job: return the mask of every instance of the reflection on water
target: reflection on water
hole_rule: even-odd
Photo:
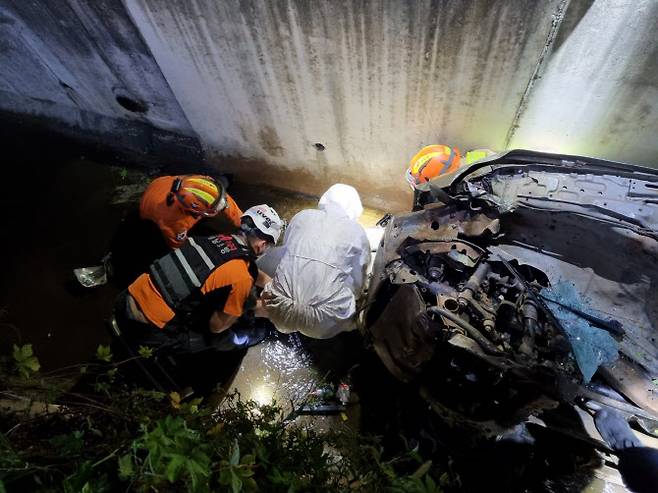
[[[263,404],[275,402],[283,409],[284,415],[292,418],[291,412],[298,410],[304,404],[318,404],[318,395],[336,388],[336,383],[350,381],[353,370],[359,366],[363,353],[363,348],[359,334],[355,331],[341,334],[331,339],[321,340],[310,339],[296,333],[288,335],[275,332],[260,344],[249,349],[234,379],[230,392],[237,390],[244,400],[251,399]],[[344,412],[325,415],[301,415],[294,418],[295,426],[308,427],[319,433],[327,432],[341,428],[358,431],[361,423],[361,407],[359,395],[355,385],[352,389],[351,397]],[[327,397],[328,405],[339,404],[331,397]]]
[[[292,402],[298,405],[312,391],[321,384],[321,377],[313,367],[311,358],[302,345],[298,333],[289,335],[279,334],[271,336],[260,344],[249,349],[233,382],[233,388],[239,392],[243,399],[252,399],[262,404],[275,401],[286,408]]]

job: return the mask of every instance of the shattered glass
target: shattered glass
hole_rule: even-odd
[[[550,287],[542,289],[541,293],[553,314],[557,318],[564,329],[571,344],[576,361],[583,376],[584,383],[588,383],[600,365],[614,362],[618,357],[618,343],[607,331],[592,324],[567,307],[575,309],[595,317],[600,316],[588,309],[588,302],[580,297],[572,283],[563,280]]]

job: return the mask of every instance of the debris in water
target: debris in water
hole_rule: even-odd
[[[74,269],[74,274],[81,285],[88,288],[103,285],[107,283],[107,273],[104,265],[100,265],[98,266],[86,267]]]

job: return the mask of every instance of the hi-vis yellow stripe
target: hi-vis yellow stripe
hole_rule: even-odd
[[[217,189],[216,185],[212,181],[201,178],[189,178],[185,181],[195,183],[208,187],[217,193]]]
[[[434,153],[431,153],[423,156],[416,161],[413,166],[411,170],[412,174],[416,174],[419,173],[423,166],[430,160],[436,157],[444,156],[442,152],[438,152]]]
[[[186,187],[185,190],[195,195],[207,203],[207,205],[211,205],[214,201],[214,197],[208,193],[198,189],[194,188]]]

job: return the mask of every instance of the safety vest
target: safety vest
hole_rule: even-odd
[[[150,267],[150,276],[153,283],[162,296],[165,302],[178,314],[182,312],[191,313],[200,304],[202,297],[201,288],[212,272],[223,264],[234,259],[244,259],[248,261],[249,272],[255,282],[258,275],[258,270],[253,252],[240,238],[233,235],[218,235],[207,237],[189,237],[187,242],[180,248],[175,250],[154,262]]]

